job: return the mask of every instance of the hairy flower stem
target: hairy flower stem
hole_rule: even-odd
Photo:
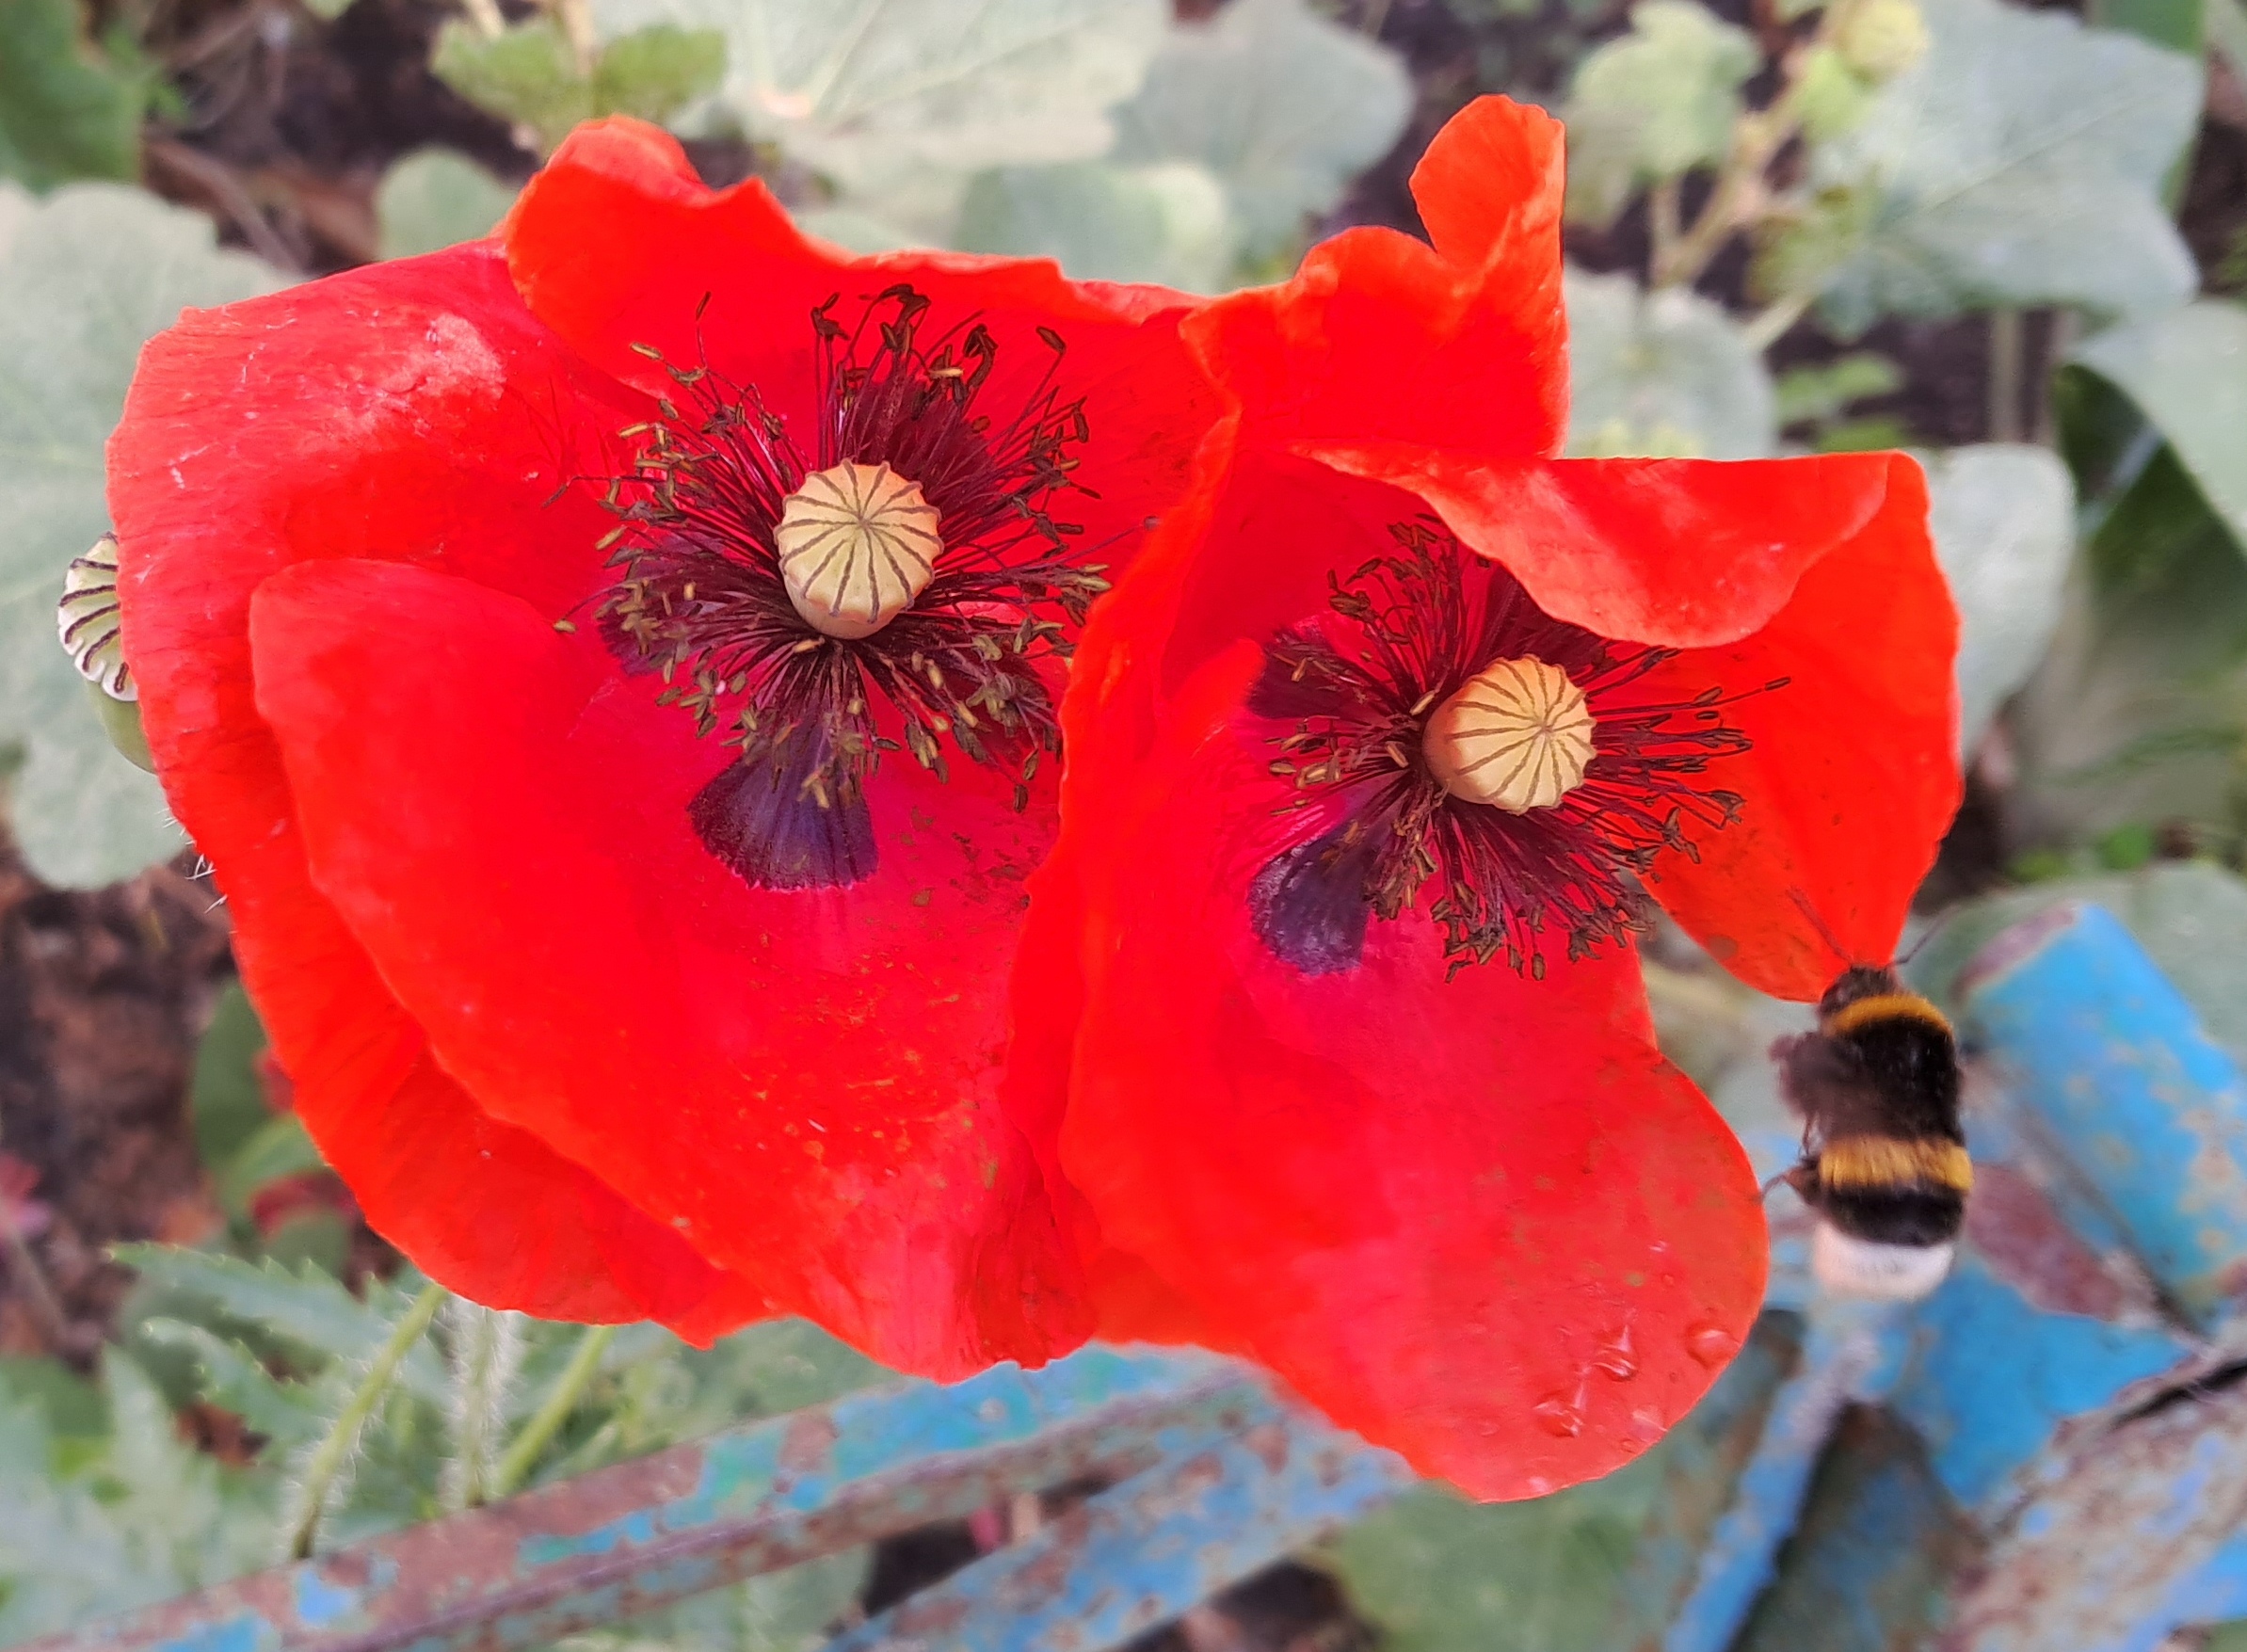
[[[451,1379],[449,1396],[451,1450],[441,1485],[441,1504],[450,1512],[479,1506],[489,1499],[506,1419],[507,1405],[524,1349],[521,1315],[487,1308],[456,1297],[444,1312]]]
[[[287,1555],[293,1561],[311,1557],[329,1492],[357,1444],[363,1428],[389,1389],[400,1365],[426,1331],[449,1292],[433,1281],[417,1295],[372,1361],[367,1371],[308,1459],[299,1494],[300,1507],[288,1535]]]
[[[599,1325],[586,1328],[567,1364],[533,1415],[507,1448],[490,1477],[489,1494],[494,1500],[510,1495],[523,1481],[578,1403],[618,1331],[615,1325]]]

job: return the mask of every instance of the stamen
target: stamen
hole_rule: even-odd
[[[1714,686],[1686,701],[1648,703],[1635,686],[1674,652],[1619,646],[1543,613],[1505,569],[1466,553],[1438,523],[1394,524],[1395,551],[1328,581],[1330,616],[1283,631],[1266,645],[1266,668],[1248,697],[1248,714],[1272,725],[1270,773],[1293,788],[1287,809],[1316,814],[1316,835],[1275,857],[1251,882],[1249,919],[1270,952],[1307,975],[1356,968],[1369,921],[1394,921],[1426,895],[1452,970],[1501,957],[1515,970],[1541,979],[1554,941],[1575,961],[1646,927],[1640,884],[1664,851],[1698,857],[1692,832],[1720,829],[1736,818],[1742,799],[1699,779],[1712,761],[1747,751],[1750,740],[1724,715],[1733,702],[1787,686],[1783,678],[1734,695]]]
[[[1499,661],[1484,668],[1433,712],[1423,734],[1422,752],[1435,778],[1453,797],[1495,807],[1516,815],[1555,807],[1581,783],[1595,753],[1595,723],[1582,692],[1562,668],[1534,658]]]
[[[709,362],[662,363],[676,391],[627,431],[629,469],[592,480],[618,524],[603,540],[617,575],[592,613],[602,637],[629,673],[661,677],[659,702],[681,707],[699,732],[738,748],[738,761],[713,778],[687,810],[701,845],[751,886],[785,890],[843,887],[874,874],[879,860],[867,789],[885,756],[904,757],[944,779],[950,754],[1014,772],[1016,808],[1028,807],[1032,777],[1060,745],[1051,670],[1107,583],[1075,524],[1051,514],[1070,495],[1092,496],[1074,476],[1090,432],[1083,402],[1063,391],[1064,340],[1045,328],[1028,344],[1049,354],[1045,371],[996,410],[987,405],[1003,341],[972,314],[936,328],[928,297],[901,283],[869,298],[854,322],[837,318],[838,294],[809,313],[816,394],[809,421],[783,418],[754,384],[734,382]]]
[[[943,546],[938,533],[939,512],[927,503],[919,486],[882,464],[843,463],[811,473],[785,501],[775,537],[780,571],[791,601],[805,620],[826,635],[854,640],[875,634],[906,610],[929,584]]]

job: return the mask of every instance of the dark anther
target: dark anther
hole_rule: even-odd
[[[1377,854],[1370,835],[1347,825],[1280,854],[1254,877],[1249,893],[1250,918],[1257,934],[1273,954],[1308,977],[1344,972],[1358,965],[1372,908],[1365,889]]]
[[[873,874],[878,859],[869,809],[862,795],[822,798],[813,782],[820,766],[811,740],[797,741],[795,754],[766,762],[736,761],[707,783],[689,804],[689,818],[705,847],[725,865],[756,886],[783,890],[847,886]]]

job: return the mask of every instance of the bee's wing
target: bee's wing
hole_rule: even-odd
[[[1820,1141],[1868,1130],[1878,1131],[1887,1110],[1876,1085],[1851,1047],[1814,1032],[1778,1042],[1772,1052],[1779,1067],[1782,1091],[1791,1107],[1805,1119],[1809,1136]]]

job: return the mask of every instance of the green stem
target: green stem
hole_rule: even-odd
[[[448,1292],[433,1281],[422,1290],[377,1355],[368,1371],[307,1462],[302,1491],[303,1504],[287,1550],[292,1559],[310,1558],[327,1495],[369,1418],[387,1391],[400,1364],[425,1332]]]
[[[1987,441],[2002,443],[2020,442],[2023,429],[2022,409],[2026,351],[2022,312],[2014,308],[2000,308],[1988,313]]]
[[[1814,300],[1814,295],[1809,290],[1787,295],[1775,300],[1742,326],[1742,337],[1749,345],[1759,353],[1768,349],[1807,312]]]
[[[579,1341],[570,1360],[532,1417],[506,1450],[491,1477],[490,1496],[495,1500],[509,1495],[524,1479],[576,1406],[618,1331],[614,1324],[589,1327]]]

